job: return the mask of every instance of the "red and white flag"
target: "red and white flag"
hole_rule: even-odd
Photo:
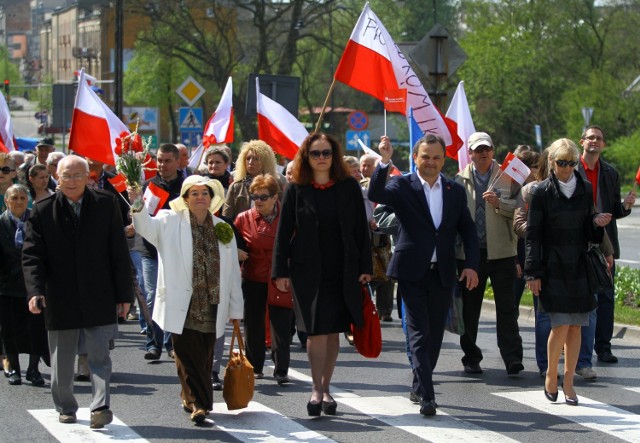
[[[5,99],[4,95],[0,92],[0,151],[9,152],[17,149],[16,148],[9,107]]]
[[[308,135],[308,132],[295,116],[294,116],[281,105],[268,97],[262,94],[259,89],[259,80],[256,76],[257,110],[259,139],[267,143],[277,153],[289,159],[293,159],[302,143]]]
[[[151,216],[155,216],[159,210],[163,207],[169,197],[169,193],[160,187],[156,185],[152,182],[149,182],[143,196],[144,205],[148,212]]]
[[[525,182],[528,177],[530,173],[530,169],[517,157],[513,153],[509,152],[501,166],[503,173],[521,185]]]
[[[459,167],[459,170],[463,170],[470,162],[467,141],[470,135],[476,132],[475,127],[472,120],[466,95],[464,88],[464,82],[460,81],[447,111],[446,116],[457,124],[457,133],[463,144],[458,151],[457,155]]]
[[[413,116],[423,132],[440,135],[445,141],[448,155],[455,157],[462,141],[447,126],[446,119],[435,106],[405,57],[392,39],[380,20],[366,3],[348,42],[335,73],[335,79],[376,98],[381,101],[385,101],[385,90],[397,90],[403,88],[407,89],[407,98],[403,114],[408,116],[409,108],[413,108]]]
[[[216,110],[212,115],[205,127],[203,137],[203,144],[205,148],[212,144],[232,143],[234,139],[234,116],[232,100],[233,95],[232,88],[232,78],[229,77],[218,106]]]
[[[96,94],[88,84],[83,68],[80,73],[69,139],[69,149],[89,158],[111,165],[115,165],[115,155],[116,140],[122,132],[130,133],[127,127]]]
[[[113,177],[107,179],[112,184],[114,188],[117,192],[121,193],[126,191],[126,180],[125,176],[121,173],[119,173]]]

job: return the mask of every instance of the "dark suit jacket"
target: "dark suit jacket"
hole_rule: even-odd
[[[285,190],[279,224],[275,242],[271,278],[290,277],[296,299],[295,309],[297,318],[302,320],[308,332],[315,314],[315,302],[320,284],[320,270],[321,264],[317,210],[312,187],[289,184]],[[336,183],[338,212],[340,216],[340,229],[342,236],[344,258],[343,293],[354,324],[362,326],[362,294],[358,278],[360,274],[372,274],[372,257],[369,232],[361,190],[355,179],[351,178]]]
[[[623,218],[630,214],[631,209],[625,210],[621,200],[619,176],[617,172],[611,165],[600,159],[598,179],[598,192],[601,205],[601,212],[612,213],[612,220],[605,228],[614,249],[614,259],[620,258],[620,250],[616,219]],[[578,164],[578,170],[584,179],[588,180],[581,160]]]
[[[36,203],[27,222],[22,260],[28,297],[45,295],[47,307],[44,312],[47,329],[54,330],[76,329],[116,323],[116,304],[133,302],[133,283],[130,258],[125,237],[119,206],[114,195],[105,191],[85,189],[79,223],[75,221],[71,208],[61,191]]]
[[[24,280],[21,263],[22,249],[15,247],[15,234],[17,229],[16,225],[11,219],[7,210],[0,215],[0,297],[4,296],[17,297],[26,297]]]
[[[463,187],[441,175],[443,204],[441,224],[437,230],[432,220],[422,185],[416,173],[387,180],[388,168],[378,166],[373,173],[369,187],[368,196],[371,201],[392,206],[399,222],[397,241],[387,272],[390,277],[400,280],[418,282],[426,272],[435,248],[437,252],[438,268],[442,286],[453,286],[456,280],[456,262],[455,247],[456,237],[459,233],[464,242],[465,258],[465,267],[477,270],[479,259],[478,240],[475,225],[467,208],[466,195]]]

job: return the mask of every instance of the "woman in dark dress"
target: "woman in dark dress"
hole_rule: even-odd
[[[337,405],[330,393],[330,383],[339,350],[339,334],[348,331],[351,323],[361,326],[363,321],[360,283],[370,282],[372,270],[369,230],[361,190],[357,182],[350,175],[342,159],[341,149],[336,140],[329,135],[314,133],[304,141],[296,156],[292,182],[285,191],[275,247],[272,275],[278,288],[283,291],[293,286],[294,306],[298,330],[308,333],[307,352],[311,368],[312,392],[307,407],[309,416],[319,416],[321,411],[329,415],[335,415]]]

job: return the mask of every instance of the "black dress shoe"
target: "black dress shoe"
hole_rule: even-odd
[[[618,363],[618,358],[611,353],[612,352],[607,350],[599,354],[598,355],[598,361],[606,363]]]
[[[521,361],[510,362],[507,368],[507,371],[508,375],[516,375],[520,373],[524,368],[524,367]]]
[[[409,398],[412,403],[415,404],[420,404],[422,400],[419,394],[413,391],[410,394]]]
[[[316,403],[311,403],[310,400],[307,404],[307,411],[309,416],[316,417],[321,415],[322,406],[322,402]]]
[[[36,369],[33,370],[29,369],[26,374],[26,380],[31,382],[33,386],[41,386],[45,384],[45,382],[41,375],[41,373]]]
[[[436,415],[437,403],[433,400],[423,400],[422,405],[421,403],[420,414],[421,414],[425,416],[432,416]]]
[[[74,378],[75,381],[82,382],[89,382],[90,380],[90,379],[89,375],[83,374],[77,374]]]
[[[482,368],[480,367],[479,363],[466,363],[468,364],[464,364],[464,372],[470,374],[482,374],[483,372]]]
[[[325,415],[336,415],[337,407],[337,403],[336,401],[332,399],[331,401],[327,402],[323,401],[322,404],[322,410]]]
[[[161,355],[160,351],[155,349],[152,349],[145,353],[144,358],[146,360],[159,360]]]
[[[11,385],[21,385],[21,377],[20,373],[14,370],[13,372],[12,370],[8,378],[8,383]]]

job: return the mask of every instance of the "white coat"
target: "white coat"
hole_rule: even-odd
[[[158,249],[159,266],[153,320],[165,331],[178,334],[182,333],[192,295],[193,269],[193,247],[189,211],[160,210],[153,218],[144,210],[132,215],[135,230]],[[231,319],[241,319],[243,315],[243,296],[241,286],[241,276],[235,239],[227,244],[218,242],[220,259],[220,302],[218,306],[216,325],[216,336],[221,337],[224,333],[226,323]],[[213,215],[213,225],[225,222]]]

